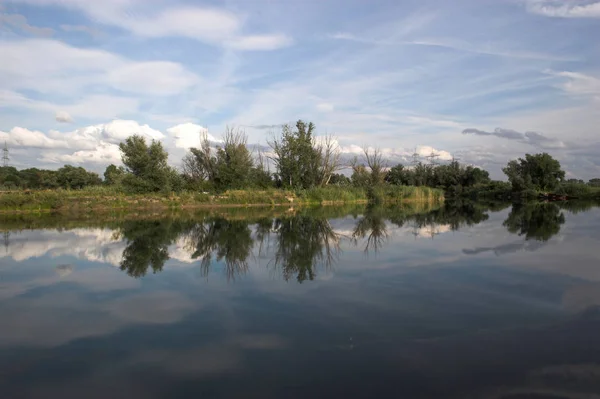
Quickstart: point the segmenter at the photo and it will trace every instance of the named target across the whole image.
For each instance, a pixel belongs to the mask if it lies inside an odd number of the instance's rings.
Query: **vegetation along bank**
[[[331,136],[315,140],[315,124],[299,121],[294,125],[284,125],[279,134],[270,141],[266,151],[248,145],[244,131],[227,128],[220,142],[212,143],[205,134],[198,148],[190,148],[178,170],[168,164],[168,154],[159,141],[147,142],[143,136],[133,135],[120,144],[123,166],[108,165],[102,177],[81,167],[66,165],[55,171],[33,168],[19,170],[9,166],[0,167],[0,210],[7,212],[75,209],[205,207],[240,205],[287,205],[349,203],[440,202],[447,198],[467,197],[473,199],[490,198],[509,199],[534,198],[552,193],[560,198],[574,197],[585,199],[600,198],[600,179],[593,179],[586,183],[578,180],[567,180],[559,162],[547,153],[530,155],[509,162],[503,170],[508,181],[491,181],[488,171],[454,161],[443,164],[416,162],[410,165],[390,165],[380,150],[365,148],[361,157],[342,159],[340,148]]]

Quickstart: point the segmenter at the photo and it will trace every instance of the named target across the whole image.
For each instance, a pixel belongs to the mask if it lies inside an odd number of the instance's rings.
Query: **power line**
[[[438,160],[437,160],[440,156],[440,154],[435,153],[435,152],[433,149],[430,155],[425,158],[428,158],[430,160],[430,164],[434,166],[439,164]]]
[[[413,160],[412,161],[413,165],[416,165],[421,162],[420,161],[419,159],[420,155],[417,151],[417,150],[416,146],[414,152],[412,155]]]

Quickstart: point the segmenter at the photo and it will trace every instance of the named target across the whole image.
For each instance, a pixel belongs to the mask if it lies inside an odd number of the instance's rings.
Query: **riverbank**
[[[519,202],[531,200],[563,201],[568,200],[600,200],[600,187],[596,187],[585,184],[575,183],[563,183],[551,192],[533,190],[513,191],[512,187],[508,182],[495,182],[486,184],[476,185],[462,190],[458,192],[455,190],[450,190],[446,192],[446,198],[467,198],[474,201],[489,199],[494,199],[506,201]]]
[[[426,187],[386,186],[368,189],[330,186],[330,187],[295,191],[274,189],[266,190],[233,190],[218,194],[195,192],[184,192],[165,194],[160,193],[146,194],[129,194],[112,187],[96,187],[79,190],[52,190],[0,192],[0,213],[57,212],[78,212],[145,209],[150,210],[209,208],[228,207],[256,207],[322,205],[349,204],[414,202],[436,204],[444,201],[443,191]]]

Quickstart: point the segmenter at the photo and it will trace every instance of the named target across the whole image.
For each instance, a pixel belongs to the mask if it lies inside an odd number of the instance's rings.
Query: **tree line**
[[[425,186],[444,189],[449,196],[457,196],[474,191],[507,192],[549,191],[563,187],[600,187],[600,177],[585,183],[578,180],[565,180],[565,174],[558,161],[546,153],[530,155],[509,162],[503,170],[509,183],[490,180],[488,171],[469,165],[462,165],[456,160],[440,165],[417,162],[410,166],[400,164],[390,165],[380,150],[365,147],[362,154],[344,162],[337,141],[331,136],[315,137],[316,125],[299,120],[294,124],[283,125],[279,135],[268,141],[268,151],[252,150],[247,143],[247,137],[241,129],[226,128],[220,143],[211,143],[206,135],[202,136],[199,147],[191,148],[182,160],[182,167],[178,170],[168,164],[168,153],[159,140],[147,141],[143,136],[133,135],[119,145],[123,166],[110,165],[105,169],[103,181],[96,173],[87,171],[83,168],[67,165],[55,171],[33,168],[21,170],[11,167],[0,168],[0,186],[7,188],[44,189],[78,189],[102,184],[117,187],[130,193],[175,192],[183,190],[221,192],[233,189],[256,189],[279,188],[299,190],[332,185],[357,187],[366,189],[386,185],[411,186]],[[349,177],[340,172],[344,169],[352,170]]]

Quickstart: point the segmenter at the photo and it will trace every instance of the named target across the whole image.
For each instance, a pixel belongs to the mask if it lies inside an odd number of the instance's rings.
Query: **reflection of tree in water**
[[[453,232],[464,226],[472,226],[488,220],[489,216],[487,212],[491,209],[487,206],[469,201],[456,201],[445,203],[443,207],[430,212],[410,215],[405,219],[392,217],[389,219],[400,227],[407,218],[413,222],[417,228],[429,227],[432,231],[438,225],[448,225]]]
[[[165,261],[169,259],[168,246],[174,242],[184,227],[181,222],[164,220],[154,221],[147,221],[125,221],[120,231],[121,236],[127,240],[127,246],[124,251],[120,266],[120,269],[125,271],[132,277],[141,277],[145,275],[150,266],[154,273],[161,271],[164,265]]]
[[[368,207],[361,218],[358,219],[352,234],[352,238],[355,244],[357,244],[359,239],[366,239],[364,251],[367,255],[370,251],[377,252],[387,240],[389,236],[386,225],[385,216],[385,208],[377,207]]]
[[[299,282],[315,279],[316,274],[316,267],[321,262],[327,270],[331,268],[339,254],[339,237],[333,230],[326,218],[314,218],[309,216],[299,215],[287,218],[279,218],[275,220],[274,227],[276,232],[277,246],[274,262],[275,267],[281,267],[284,279],[288,280],[294,275]]]
[[[253,241],[248,221],[239,220],[227,220],[223,218],[217,218],[204,223],[196,224],[186,236],[187,243],[186,248],[193,251],[192,258],[202,258],[201,263],[202,274],[207,277],[214,256],[217,262],[224,260],[225,266],[225,271],[228,279],[233,279],[238,275],[245,274],[248,269],[248,264],[247,260],[250,255],[253,245]]]
[[[545,242],[560,231],[561,225],[565,223],[565,218],[558,205],[554,203],[535,203],[531,204],[514,204],[512,210],[503,224],[510,233],[521,235],[525,235],[526,239],[534,239]]]

